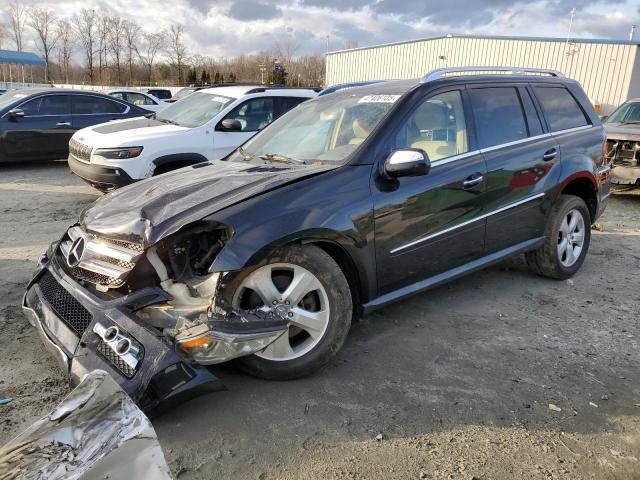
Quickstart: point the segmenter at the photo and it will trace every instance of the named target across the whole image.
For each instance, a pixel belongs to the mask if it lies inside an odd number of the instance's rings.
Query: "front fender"
[[[217,256],[210,268],[211,271],[220,272],[237,271],[261,261],[277,248],[293,243],[325,242],[339,246],[349,258],[356,270],[361,284],[361,294],[365,298],[370,296],[376,283],[375,274],[373,206],[368,183],[368,174],[360,166],[329,173],[330,179],[325,175],[305,180],[247,200],[215,214],[207,219],[229,225],[234,233]]]

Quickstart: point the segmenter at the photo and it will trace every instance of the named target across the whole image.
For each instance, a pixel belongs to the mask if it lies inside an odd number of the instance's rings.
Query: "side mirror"
[[[224,119],[218,126],[217,130],[228,131],[241,131],[242,129],[242,125],[239,120],[235,119]]]
[[[603,123],[607,121],[606,120],[610,117],[608,115],[604,115],[600,117],[600,121]]]
[[[384,173],[387,178],[394,178],[406,176],[418,176],[427,175],[430,169],[430,163],[427,153],[420,149],[402,149],[393,151],[386,159],[384,165]]]
[[[10,110],[9,109],[8,115],[9,113],[9,117],[16,120],[20,118],[23,118],[25,115],[23,110],[19,108],[15,108]]]

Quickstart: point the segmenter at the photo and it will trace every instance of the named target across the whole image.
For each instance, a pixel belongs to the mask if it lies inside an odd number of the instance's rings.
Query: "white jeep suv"
[[[68,163],[73,172],[96,188],[107,191],[162,173],[196,163],[223,158],[278,117],[300,103],[317,95],[315,90],[262,86],[225,86],[200,90],[193,93],[155,114],[155,118],[142,117],[106,123],[82,129],[75,133],[70,141]]]

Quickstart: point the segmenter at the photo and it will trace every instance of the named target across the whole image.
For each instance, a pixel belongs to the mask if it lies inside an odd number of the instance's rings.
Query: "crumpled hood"
[[[640,124],[605,123],[604,125],[606,133],[608,139],[615,140],[640,141]]]
[[[270,164],[263,165],[216,161],[212,163],[202,163],[133,184],[103,196],[81,213],[80,220],[87,230],[103,235],[125,239],[143,239],[147,247],[184,226],[244,200],[289,183],[336,168],[335,166],[309,166]]]

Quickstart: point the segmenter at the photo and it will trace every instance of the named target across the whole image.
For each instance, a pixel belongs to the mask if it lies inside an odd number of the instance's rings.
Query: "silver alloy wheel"
[[[557,250],[560,263],[565,267],[571,267],[579,259],[584,245],[585,235],[585,224],[584,219],[580,212],[576,209],[572,209],[565,217],[560,225],[558,236],[558,243]]]
[[[283,335],[261,352],[255,353],[259,357],[274,361],[284,361],[297,358],[307,353],[320,342],[326,331],[330,317],[329,300],[324,287],[314,274],[301,266],[285,263],[274,263],[259,268],[248,275],[242,282],[234,294],[232,302],[234,308],[239,308],[244,295],[254,291],[259,297],[262,304],[258,309],[273,312],[278,316],[290,321],[289,331]],[[274,272],[288,272],[291,277],[290,283],[281,292],[274,282]],[[316,304],[313,310],[306,309],[302,301],[312,294],[316,300]],[[304,331],[307,335],[299,335]]]

